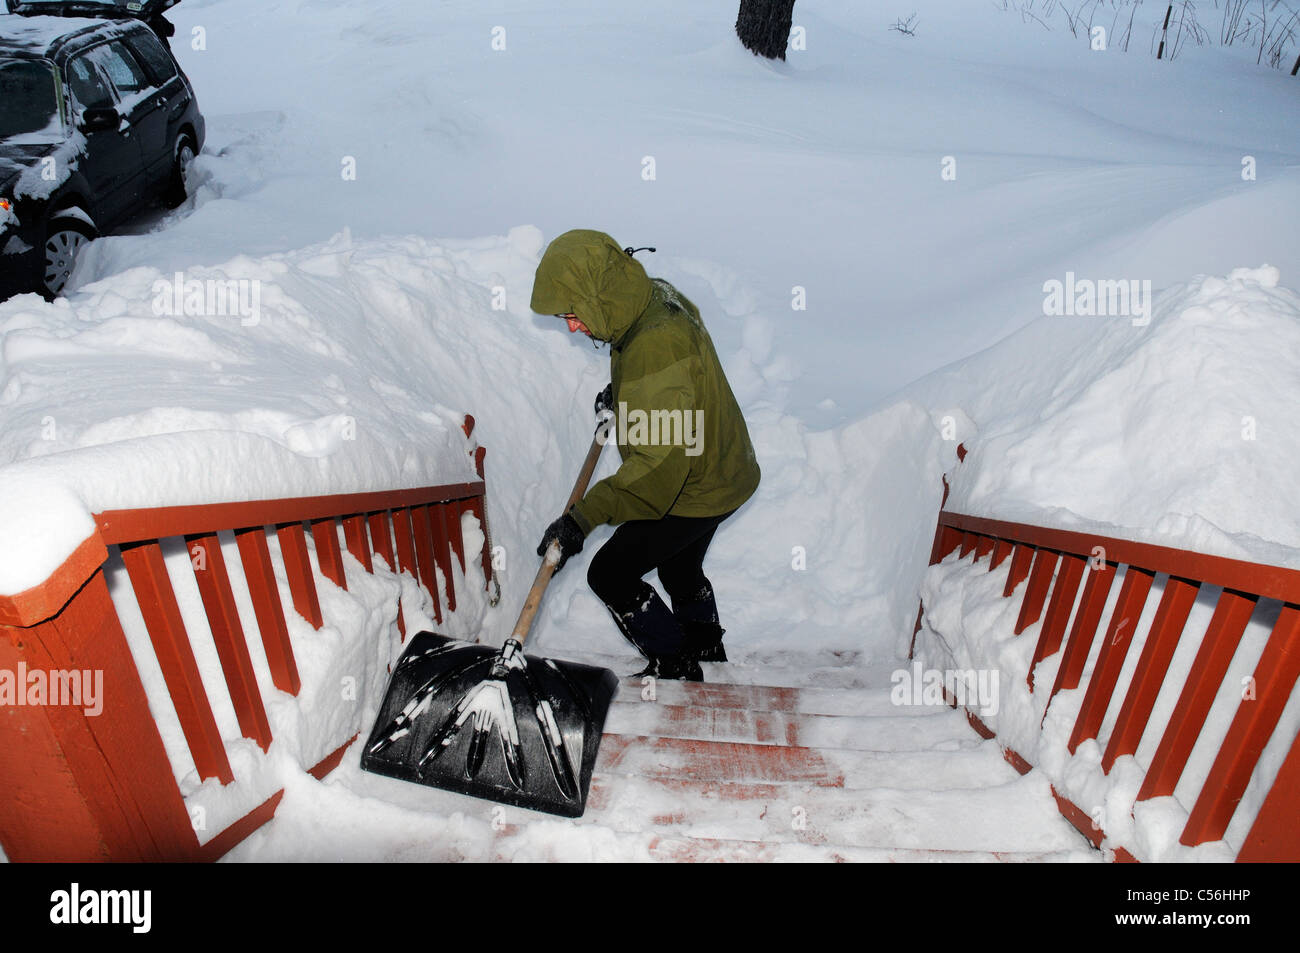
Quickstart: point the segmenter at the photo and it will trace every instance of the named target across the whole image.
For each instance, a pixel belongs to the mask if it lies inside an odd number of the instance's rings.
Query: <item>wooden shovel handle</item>
[[[549,557],[552,550],[558,549],[558,543],[553,541],[541,563],[511,636],[516,641],[522,645],[529,632],[540,605],[545,590],[555,571],[558,559],[554,561]],[[609,426],[607,422],[598,427],[572,492],[565,506],[564,513],[585,495],[604,445]]]

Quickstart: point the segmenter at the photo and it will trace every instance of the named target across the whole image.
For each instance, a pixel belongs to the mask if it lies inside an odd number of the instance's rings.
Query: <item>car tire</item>
[[[188,168],[195,158],[196,152],[193,141],[188,134],[178,137],[174,151],[173,168],[163,198],[164,204],[169,209],[175,209],[185,202],[189,194],[186,180]]]
[[[62,294],[76,264],[77,258],[88,243],[98,237],[96,230],[83,219],[56,212],[47,223],[41,249],[39,281],[39,291],[50,301]]]

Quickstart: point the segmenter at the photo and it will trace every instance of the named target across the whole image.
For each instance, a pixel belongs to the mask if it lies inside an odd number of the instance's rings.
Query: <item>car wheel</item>
[[[183,135],[177,142],[172,173],[164,198],[166,208],[175,209],[185,202],[189,194],[187,180],[190,166],[196,155],[192,139]]]
[[[48,223],[42,249],[43,257],[41,279],[41,291],[51,300],[62,293],[75,267],[78,257],[85,246],[97,237],[94,228],[78,218],[61,216],[57,213]]]

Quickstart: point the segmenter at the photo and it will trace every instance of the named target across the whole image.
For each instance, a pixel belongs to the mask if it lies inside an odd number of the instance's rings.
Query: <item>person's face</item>
[[[579,320],[575,314],[569,313],[556,315],[566,321],[570,332],[575,333],[580,332],[586,334],[589,338],[591,335],[590,330]]]

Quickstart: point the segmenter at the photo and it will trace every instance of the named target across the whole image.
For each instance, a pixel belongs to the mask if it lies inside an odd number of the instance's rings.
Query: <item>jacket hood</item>
[[[530,306],[534,312],[546,314],[574,313],[598,340],[616,343],[624,336],[651,301],[652,285],[642,265],[626,253],[611,236],[595,230],[573,230],[560,235],[549,244],[537,268]]]

